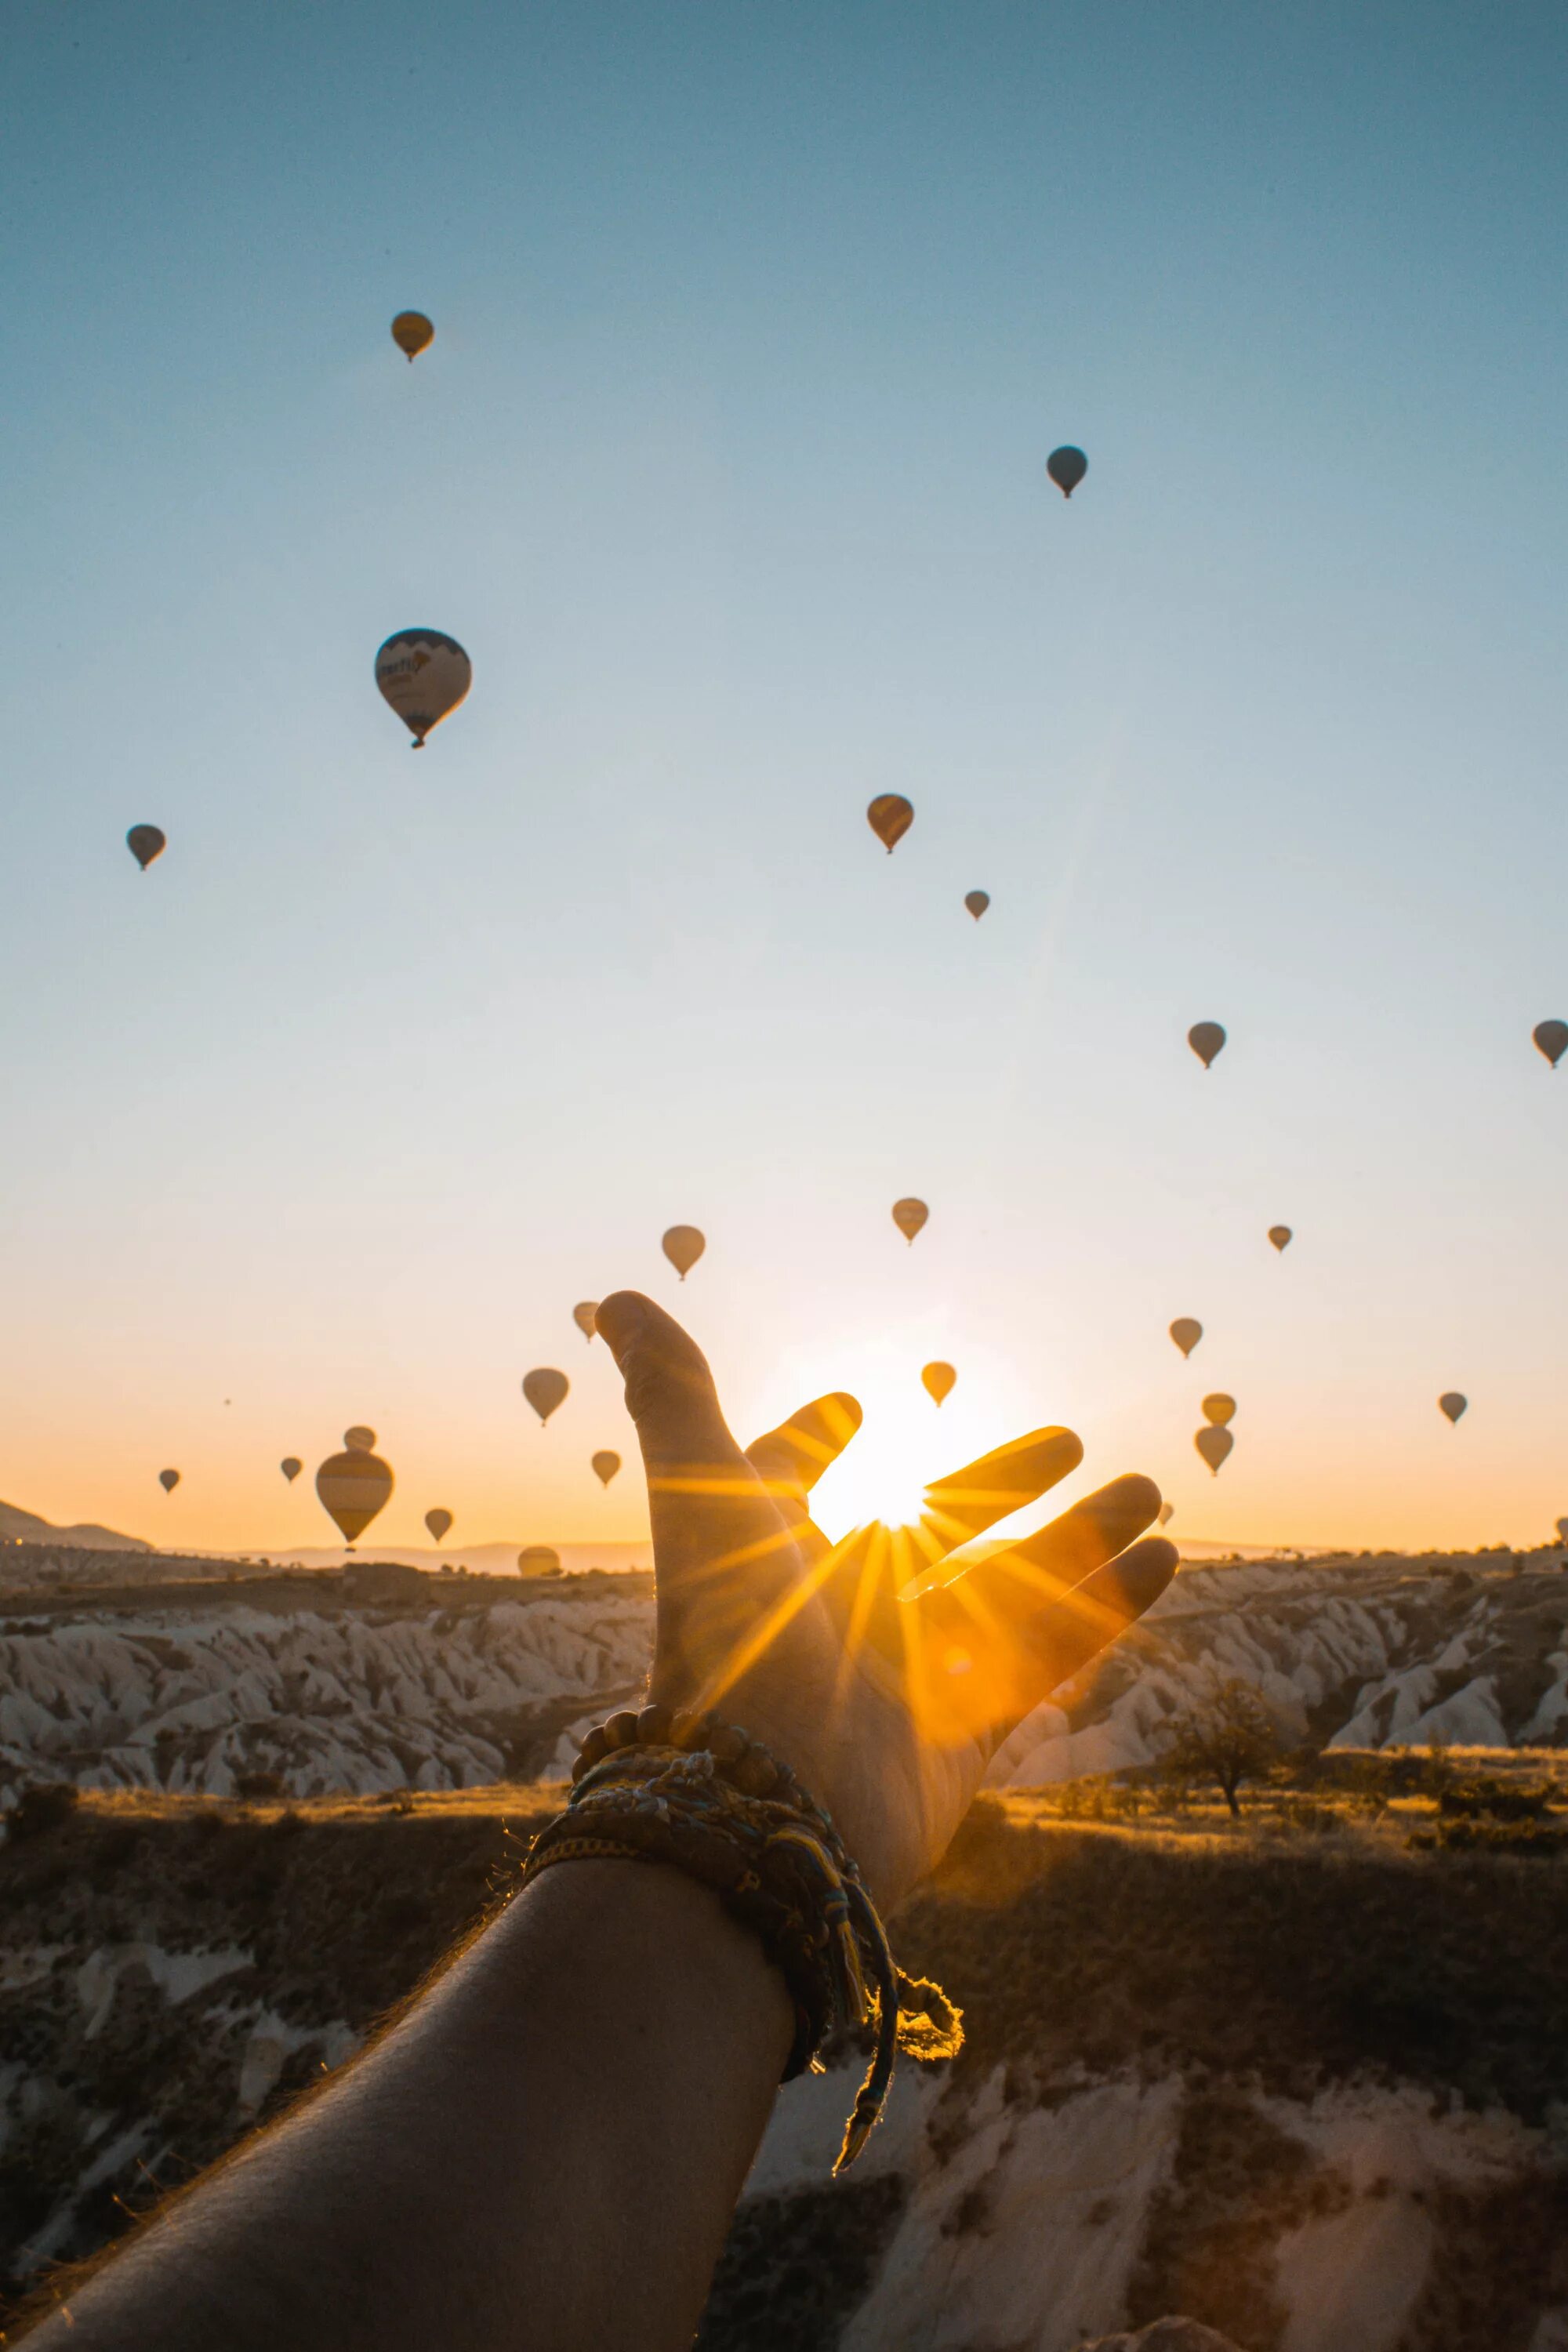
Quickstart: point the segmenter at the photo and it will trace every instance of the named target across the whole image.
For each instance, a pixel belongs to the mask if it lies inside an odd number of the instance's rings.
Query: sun
[[[879,1520],[893,1528],[917,1524],[921,1515],[926,1485],[954,1466],[947,1459],[948,1450],[931,1426],[935,1415],[929,1401],[921,1394],[922,1412],[886,1397],[867,1404],[867,1417],[858,1435],[821,1480],[813,1498],[814,1517],[832,1540],[839,1540],[856,1528]]]

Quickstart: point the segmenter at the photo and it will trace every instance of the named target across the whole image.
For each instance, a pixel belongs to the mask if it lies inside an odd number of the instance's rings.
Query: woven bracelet
[[[829,1816],[768,1750],[733,1725],[654,1706],[616,1715],[587,1734],[578,1758],[567,1810],[536,1838],[523,1868],[523,1884],[560,1861],[621,1857],[669,1864],[713,1889],[734,1916],[756,1934],[789,1988],[797,2021],[785,2080],[851,2042],[871,2042],[871,2062],[852,2111],[835,2171],[854,2161],[883,2109],[898,2045],[926,2060],[952,2056],[963,2046],[962,2016],[937,1986],[907,1978],[895,1965],[879,1916]]]

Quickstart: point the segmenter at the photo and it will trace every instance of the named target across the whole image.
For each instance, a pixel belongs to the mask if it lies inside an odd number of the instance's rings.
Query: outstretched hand
[[[860,1425],[860,1407],[844,1392],[819,1398],[743,1452],[727,1428],[706,1360],[689,1335],[648,1298],[623,1291],[600,1303],[596,1321],[621,1370],[647,1475],[658,1609],[651,1696],[670,1707],[712,1710],[769,1746],[831,1813],[877,1902],[893,1904],[942,1853],[1000,1741],[1024,1716],[1149,1607],[1175,1573],[1177,1552],[1163,1537],[1137,1540],[1157,1517],[1161,1496],[1148,1478],[1118,1477],[1034,1535],[954,1572],[949,1556],[1076,1469],[1083,1448],[1068,1429],[1041,1429],[927,1486],[921,1520],[906,1529],[874,1524],[833,1545],[811,1521],[807,1496]]]

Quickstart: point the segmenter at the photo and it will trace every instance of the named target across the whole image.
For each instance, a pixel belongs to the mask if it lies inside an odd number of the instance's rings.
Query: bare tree
[[[1240,1816],[1237,1790],[1243,1781],[1261,1780],[1283,1751],[1271,1717],[1255,1689],[1243,1681],[1226,1680],[1198,1703],[1170,1719],[1163,1731],[1162,1766],[1173,1779],[1213,1780],[1222,1790],[1233,1819]]]

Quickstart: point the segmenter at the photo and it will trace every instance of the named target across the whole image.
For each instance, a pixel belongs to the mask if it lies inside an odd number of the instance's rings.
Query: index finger
[[[788,1421],[755,1440],[746,1454],[773,1500],[784,1504],[800,1504],[860,1428],[863,1416],[859,1403],[850,1393],[839,1391],[822,1395],[798,1410]]]

